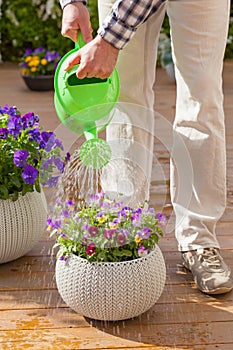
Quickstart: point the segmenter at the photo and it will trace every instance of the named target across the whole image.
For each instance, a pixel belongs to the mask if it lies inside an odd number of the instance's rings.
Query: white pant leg
[[[169,0],[167,9],[170,20],[171,31],[174,50],[174,59],[176,67],[177,93],[176,115],[174,125],[174,146],[171,164],[171,193],[176,219],[176,236],[181,251],[213,246],[219,247],[215,234],[215,227],[225,208],[226,188],[225,132],[224,119],[222,85],[222,66],[226,40],[227,36],[230,0],[181,0],[177,1]],[[185,180],[185,187],[182,180],[186,175],[186,166],[182,161],[182,156],[176,141],[177,137],[181,137],[191,157],[193,170],[193,182]],[[191,193],[189,206],[187,208],[185,196],[187,192]]]
[[[117,64],[121,85],[121,89],[119,101],[133,103],[133,107],[127,104],[120,106],[119,111],[113,119],[111,123],[107,128],[107,134],[106,138],[112,149],[114,161],[109,163],[104,169],[101,178],[101,183],[102,187],[105,192],[123,192],[124,196],[123,200],[130,205],[135,206],[149,198],[149,190],[151,175],[153,153],[154,135],[154,120],[153,116],[154,94],[153,87],[155,79],[155,74],[158,38],[166,7],[162,6],[150,19],[139,28],[132,39],[120,53]],[[115,0],[99,0],[98,4],[99,8],[99,18],[100,24],[110,11],[111,7]],[[141,106],[145,106],[144,110]],[[137,156],[135,160],[135,153]]]

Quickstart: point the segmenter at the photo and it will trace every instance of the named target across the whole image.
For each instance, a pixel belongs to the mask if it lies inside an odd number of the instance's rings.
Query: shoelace
[[[198,259],[199,261],[203,259],[209,266],[210,267],[214,267],[218,268],[221,267],[221,260],[218,253],[216,249],[212,248],[208,248],[206,249],[201,249],[197,250]]]

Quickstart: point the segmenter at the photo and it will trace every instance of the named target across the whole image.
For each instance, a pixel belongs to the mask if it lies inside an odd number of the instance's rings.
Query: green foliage
[[[68,51],[73,48],[73,44],[71,40],[65,38],[60,34],[61,28],[62,11],[58,0],[55,0],[51,9],[48,8],[49,0],[6,0],[2,2],[1,9],[2,14],[0,20],[1,46],[1,53],[3,61],[19,61],[19,57],[23,56],[25,49],[29,48],[33,49],[40,46],[43,46],[50,50],[59,51],[62,56]],[[90,13],[91,21],[93,29],[93,35],[95,37],[98,26],[98,19],[97,0],[88,0],[88,6]],[[229,28],[228,40],[225,55],[226,58],[233,58],[233,3],[231,6],[231,16]],[[169,33],[170,29],[168,16],[166,14],[163,24],[163,31],[169,38]]]
[[[228,36],[227,44],[226,48],[225,57],[228,58],[233,58],[233,5],[232,3],[231,7],[230,22]]]
[[[2,2],[1,9],[0,27],[1,39],[1,53],[3,61],[12,61],[19,62],[20,57],[22,57],[26,49],[29,48],[33,49],[40,46],[43,46],[52,51],[58,51],[62,56],[74,46],[71,40],[65,38],[60,34],[61,28],[62,11],[58,0],[54,0],[52,8],[48,8],[49,0],[6,0]],[[95,34],[98,27],[97,6],[97,0],[88,0],[90,11],[92,24]]]

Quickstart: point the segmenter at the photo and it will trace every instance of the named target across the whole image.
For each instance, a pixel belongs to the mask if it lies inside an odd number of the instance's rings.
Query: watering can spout
[[[87,141],[91,139],[97,139],[98,137],[96,125],[95,123],[91,123],[89,124],[85,124],[84,129],[84,134],[85,138]]]

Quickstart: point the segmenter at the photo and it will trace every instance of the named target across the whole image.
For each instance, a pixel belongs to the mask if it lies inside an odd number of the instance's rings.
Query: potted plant
[[[161,66],[165,69],[167,74],[171,80],[175,81],[175,76],[174,65],[172,57],[171,40],[165,33],[161,32],[160,35],[158,49],[158,55],[160,59]]]
[[[44,91],[53,90],[54,86],[54,75],[56,67],[61,57],[59,52],[53,51],[48,50],[43,47],[39,47],[33,50],[29,49],[26,50],[21,60],[20,67],[21,65],[21,74],[24,81],[28,88],[32,90],[40,91]]]
[[[39,117],[32,112],[23,115],[14,107],[5,106],[0,108],[0,219],[1,223],[0,228],[0,263],[11,261],[23,255],[32,248],[34,244],[38,241],[46,226],[47,214],[46,202],[45,197],[41,189],[41,185],[46,185],[51,186],[56,184],[58,174],[63,171],[64,163],[61,157],[62,145],[53,132],[46,131],[42,131],[39,126]],[[54,169],[58,169],[55,177],[54,173]]]
[[[115,200],[109,199],[102,191],[91,197],[89,203],[83,203],[79,209],[75,208],[75,203],[71,200],[67,200],[64,206],[60,201],[56,202],[54,215],[48,219],[48,227],[52,236],[56,236],[55,248],[58,248],[56,267],[56,279],[58,290],[64,301],[75,311],[90,318],[109,321],[127,319],[137,316],[146,311],[155,303],[162,293],[165,283],[166,271],[163,256],[157,244],[159,238],[162,234],[161,226],[167,222],[163,214],[156,214],[154,210],[147,205],[133,209]]]

